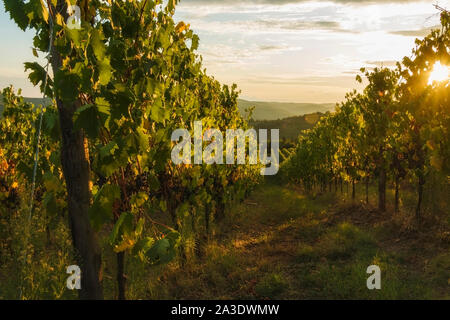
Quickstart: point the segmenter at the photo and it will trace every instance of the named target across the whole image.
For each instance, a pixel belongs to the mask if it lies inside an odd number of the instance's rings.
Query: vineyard
[[[238,108],[239,88],[222,84],[206,73],[198,50],[200,40],[187,23],[173,21],[177,0],[110,1],[90,0],[77,1],[81,11],[81,29],[68,27],[67,0],[3,0],[5,8],[20,29],[34,31],[33,54],[45,59],[49,65],[25,62],[31,84],[39,86],[47,104],[35,104],[23,98],[21,91],[9,86],[1,91],[3,110],[0,116],[0,299],[256,299],[365,298],[369,299],[448,298],[450,226],[450,91],[448,78],[431,78],[433,67],[450,65],[450,14],[442,10],[441,26],[416,43],[411,55],[392,68],[362,69],[356,80],[366,86],[362,92],[350,91],[334,112],[316,113],[310,122],[307,117],[289,119],[284,123],[304,124],[298,139],[281,141],[280,170],[274,178],[261,176],[262,164],[208,164],[174,163],[172,132],[183,127],[194,137],[194,122],[201,121],[204,130],[250,129],[252,122],[242,116]],[[386,291],[375,293],[365,289],[366,267],[375,263],[387,270]],[[67,269],[71,264],[81,266],[81,290],[66,289]],[[260,129],[269,122],[257,122]],[[276,127],[282,120],[270,122]]]

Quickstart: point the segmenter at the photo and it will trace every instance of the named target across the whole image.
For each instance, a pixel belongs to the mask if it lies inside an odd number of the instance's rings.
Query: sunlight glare
[[[430,75],[428,84],[430,85],[435,81],[439,82],[444,81],[449,79],[449,69],[447,66],[443,65],[442,66],[440,62],[436,62],[433,67],[433,70]]]

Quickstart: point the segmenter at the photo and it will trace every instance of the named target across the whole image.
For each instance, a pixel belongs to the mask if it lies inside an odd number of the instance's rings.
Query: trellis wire
[[[46,72],[44,81],[43,98],[42,104],[40,105],[40,109],[39,122],[37,134],[37,142],[34,159],[34,163],[32,181],[32,185],[30,198],[30,202],[29,219],[31,220],[33,208],[34,196],[36,180],[38,162],[39,158],[40,146],[41,135],[43,119],[43,112],[46,95],[46,92],[48,84],[48,76],[50,61],[50,57],[52,48],[53,36],[53,22],[50,14],[49,17],[49,24],[50,28],[49,45],[47,59]]]

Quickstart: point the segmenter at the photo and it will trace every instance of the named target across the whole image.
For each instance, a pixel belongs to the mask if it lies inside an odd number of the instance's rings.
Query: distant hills
[[[255,107],[252,116],[255,121],[266,120],[275,120],[315,113],[324,113],[334,110],[335,104],[331,103],[320,104],[310,103],[292,103],[270,102],[249,101],[241,99],[238,99],[238,105],[239,109],[244,116],[245,114],[245,110],[253,106]]]
[[[314,113],[305,115],[274,120],[250,121],[250,125],[257,129],[280,129],[280,139],[285,139],[293,141],[297,140],[302,131],[307,130],[313,128],[320,119],[324,114],[322,113]]]
[[[253,119],[257,121],[266,120],[275,120],[315,113],[325,113],[329,111],[333,111],[335,106],[333,103],[316,104],[314,103],[293,103],[271,102],[251,101],[240,99],[238,99],[238,108],[245,117],[245,110],[254,106],[255,108],[252,115]],[[42,98],[25,98],[25,101],[35,103],[33,104],[38,104],[42,103]],[[3,99],[0,93],[0,113],[3,108]]]
[[[238,108],[245,117],[245,109],[255,106],[250,123],[255,129],[280,129],[280,139],[296,140],[302,131],[312,128],[326,112],[334,111],[335,104],[331,103],[322,104],[308,103],[292,103],[268,102],[250,101],[238,99]]]
[[[44,100],[41,98],[29,98],[25,97],[24,100],[27,102],[33,103],[34,105],[38,105],[42,103]],[[3,103],[3,97],[0,93],[0,116],[2,112],[4,104]],[[47,103],[50,103],[50,99],[46,99]]]

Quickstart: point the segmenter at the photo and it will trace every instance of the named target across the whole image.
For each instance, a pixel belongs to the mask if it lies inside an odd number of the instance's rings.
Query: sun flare
[[[444,81],[449,79],[449,67],[446,66],[441,64],[440,62],[436,62],[433,67],[433,70],[430,75],[428,84],[431,85],[434,81],[441,82],[439,81]]]

